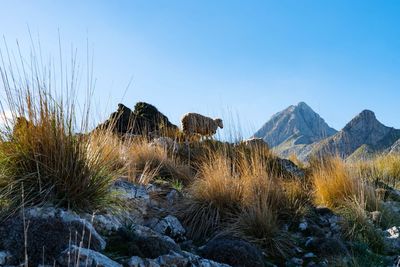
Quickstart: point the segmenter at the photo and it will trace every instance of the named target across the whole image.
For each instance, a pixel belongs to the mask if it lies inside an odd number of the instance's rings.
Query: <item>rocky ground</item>
[[[135,185],[121,178],[114,183],[112,189],[125,205],[124,211],[117,212],[105,209],[97,214],[80,214],[70,211],[48,206],[27,208],[3,222],[0,228],[0,266],[19,266],[27,255],[30,266],[111,266],[147,267],[166,266],[200,266],[204,267],[243,266],[338,266],[338,262],[332,262],[332,258],[341,259],[341,266],[351,265],[351,254],[354,249],[362,249],[341,239],[341,218],[325,207],[315,207],[315,215],[311,218],[303,218],[296,229],[289,231],[298,246],[294,248],[294,256],[284,262],[274,263],[265,260],[260,250],[246,241],[226,236],[218,236],[199,246],[187,238],[185,229],[174,214],[174,204],[180,201],[182,194],[174,188],[167,193],[163,188],[153,185]],[[387,255],[393,256],[377,257],[381,265],[376,266],[394,266],[399,263],[400,239],[400,227],[394,225],[391,229],[381,230],[386,242]],[[399,212],[400,202],[386,202],[395,212]]]

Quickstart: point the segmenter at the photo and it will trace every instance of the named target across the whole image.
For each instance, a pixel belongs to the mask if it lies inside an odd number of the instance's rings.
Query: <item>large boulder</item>
[[[178,127],[170,122],[168,118],[163,114],[157,110],[154,106],[144,102],[138,102],[135,106],[134,111],[122,104],[118,104],[118,109],[110,115],[109,119],[102,124],[98,125],[96,129],[110,129],[115,132],[121,134],[128,134],[149,136],[151,132],[152,133],[163,133],[178,130]]]
[[[61,267],[68,267],[72,266],[77,267],[122,267],[122,265],[112,260],[98,252],[88,249],[73,245],[69,247],[61,253],[57,260]]]
[[[139,225],[135,225],[128,228],[120,229],[116,235],[109,237],[108,242],[108,246],[107,250],[112,253],[119,253],[123,255],[134,256],[138,256],[144,258],[155,258],[161,255],[167,254],[171,251],[181,252],[180,246],[176,244],[174,240],[167,236],[160,234],[145,226]]]
[[[49,207],[47,208],[30,208],[25,211],[25,217],[20,213],[4,221],[0,226],[0,248],[8,250],[14,256],[16,263],[22,262],[24,258],[24,242],[26,239],[27,245],[27,252],[29,260],[29,265],[36,266],[44,261],[47,264],[52,264],[56,257],[71,244],[80,243],[87,248],[90,240],[90,248],[97,251],[105,249],[106,243],[103,238],[99,235],[91,224],[74,213],[69,211]],[[24,229],[26,232],[26,237],[24,234]]]
[[[220,238],[215,238],[210,241],[204,246],[200,249],[200,256],[209,259],[219,262],[228,264],[232,266],[249,267],[263,267],[264,265],[262,253],[258,248],[246,241],[240,239],[225,237],[218,237]]]

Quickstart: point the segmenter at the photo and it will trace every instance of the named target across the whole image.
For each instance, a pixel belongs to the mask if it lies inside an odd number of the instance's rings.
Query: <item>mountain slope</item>
[[[325,121],[304,102],[300,102],[299,104],[290,106],[284,110],[273,115],[270,120],[261,127],[254,135],[254,137],[262,138],[265,141],[281,156],[286,157],[293,153],[297,155],[302,154],[308,154],[311,149],[309,145],[332,135],[336,133],[337,131],[329,126]]]
[[[314,145],[310,155],[316,155],[318,156],[328,154],[340,155],[343,158],[347,158],[355,152],[358,154],[365,154],[359,152],[364,151],[368,151],[368,154],[382,151],[393,145],[394,142],[400,138],[400,130],[385,126],[377,120],[375,114],[369,110],[364,110],[353,119],[340,131],[334,135]]]
[[[387,153],[392,154],[400,154],[400,139],[398,139],[391,147],[387,149]]]

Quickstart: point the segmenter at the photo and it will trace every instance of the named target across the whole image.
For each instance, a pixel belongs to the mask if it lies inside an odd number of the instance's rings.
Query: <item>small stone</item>
[[[389,235],[388,238],[392,238],[394,239],[399,238],[400,234],[399,228],[395,226],[393,226],[393,227],[386,230],[386,231]]]
[[[301,222],[299,225],[299,229],[302,231],[303,231],[307,230],[308,226],[308,223],[304,221],[305,222]]]
[[[0,251],[0,266],[6,265],[7,264],[9,259],[10,259],[11,255],[8,251]]]
[[[308,247],[312,244],[312,243],[314,240],[314,238],[313,237],[309,237],[306,239],[305,246]]]
[[[143,259],[137,256],[134,256],[130,258],[127,264],[128,267],[160,267],[159,263],[158,265],[154,260],[151,260]]]
[[[304,261],[303,260],[299,258],[293,257],[290,261],[290,263],[298,266],[302,266]]]
[[[307,253],[302,257],[305,258],[315,258],[316,256],[314,253],[310,252],[308,253]]]

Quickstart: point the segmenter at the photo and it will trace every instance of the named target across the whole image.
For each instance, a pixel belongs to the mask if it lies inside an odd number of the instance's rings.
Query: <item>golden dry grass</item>
[[[330,158],[332,159],[322,161],[319,166],[314,167],[312,178],[314,186],[314,200],[316,205],[326,206],[333,209],[339,207],[352,199],[359,200],[363,199],[368,203],[368,207],[372,209],[375,207],[377,202],[375,196],[374,190],[362,181],[351,175],[349,170],[341,159],[337,158]]]
[[[72,113],[67,113],[66,108],[59,105],[50,97],[48,92],[29,89],[20,92],[18,105],[13,106],[14,124],[13,130],[7,131],[3,137],[7,141],[1,146],[0,157],[2,168],[1,178],[4,182],[0,193],[9,199],[11,207],[18,208],[23,200],[29,205],[47,202],[76,209],[92,209],[100,207],[106,202],[109,196],[108,189],[111,182],[114,177],[114,161],[100,156],[102,148],[99,144],[96,149],[91,149],[87,142],[83,141],[78,135],[74,134],[72,126]],[[33,92],[39,93],[39,100],[33,101]],[[24,190],[25,200],[20,197]],[[25,109],[25,113],[19,113]],[[28,119],[23,118],[25,114]]]
[[[167,150],[167,148],[156,145],[152,145],[144,138],[141,138],[134,140],[125,145],[125,149],[123,153],[123,157],[126,163],[126,173],[132,181],[142,183],[148,183],[153,181],[157,178],[171,182],[178,181],[185,185],[189,184],[193,177],[190,167],[180,162],[179,158],[174,158],[172,152]],[[143,174],[147,177],[143,180]]]
[[[399,189],[400,187],[400,155],[396,154],[387,154],[389,155],[382,154],[384,155],[379,155],[369,160],[361,161],[354,162],[350,164],[353,171],[353,174],[361,179],[369,181],[374,182],[378,187],[384,184],[391,187]]]
[[[281,177],[274,176],[270,169],[267,159],[257,153],[241,154],[235,158],[220,152],[211,154],[209,159],[200,166],[198,177],[188,189],[189,196],[182,204],[179,215],[189,230],[189,235],[196,240],[201,240],[213,235],[227,232],[235,236],[246,239],[257,244],[263,248],[268,255],[282,257],[287,254],[292,243],[285,231],[281,229],[283,222],[289,213],[295,213],[294,209],[299,209],[301,205],[293,199],[303,195],[299,182],[289,181],[284,182]],[[287,191],[281,186],[288,184]],[[294,216],[289,216],[292,221]]]

